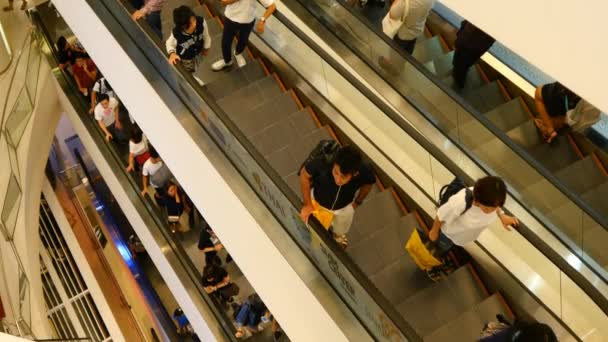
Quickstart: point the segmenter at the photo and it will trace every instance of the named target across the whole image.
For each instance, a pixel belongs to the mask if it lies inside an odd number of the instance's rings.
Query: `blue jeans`
[[[437,256],[442,257],[450,251],[454,246],[454,245],[453,241],[448,238],[444,233],[440,231],[439,238],[436,243],[437,247],[437,251],[436,252]]]
[[[162,23],[161,18],[160,11],[156,11],[158,12],[151,12],[147,14],[145,18],[147,22],[151,28],[153,32],[157,35],[159,39],[163,40],[162,33]]]

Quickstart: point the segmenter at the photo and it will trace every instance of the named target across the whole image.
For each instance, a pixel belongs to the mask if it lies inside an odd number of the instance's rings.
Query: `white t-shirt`
[[[115,122],[115,118],[114,111],[118,105],[118,101],[114,98],[109,98],[109,104],[107,108],[103,108],[102,104],[98,103],[95,107],[94,112],[95,118],[97,121],[102,120],[105,127],[109,126]]]
[[[463,214],[462,213],[466,207],[466,192],[464,189],[450,197],[448,201],[437,210],[437,215],[440,221],[444,223],[441,230],[448,238],[457,245],[463,246],[476,240],[482,232],[498,219],[498,214],[494,212],[487,214],[483,212],[480,208],[474,205]]]
[[[423,33],[426,20],[436,0],[397,0],[392,6],[390,11],[393,18],[403,18],[404,13],[405,15],[404,23],[397,33],[397,37],[403,40],[413,40]],[[406,3],[408,3],[407,13],[403,12],[406,10]]]
[[[135,156],[138,156],[142,154],[148,150],[147,142],[147,138],[143,134],[142,139],[139,143],[135,143],[131,141],[129,141],[129,152]]]
[[[152,162],[152,158],[149,158],[144,164],[142,167],[142,174],[149,177],[153,175],[162,167],[163,163],[162,161],[159,161],[155,163]],[[151,185],[155,187],[154,184],[150,183]]]
[[[234,22],[245,24],[253,22],[255,19],[256,4],[256,0],[239,0],[226,6],[225,12],[225,16],[229,19]],[[262,5],[267,8],[274,3],[274,0],[259,0]]]

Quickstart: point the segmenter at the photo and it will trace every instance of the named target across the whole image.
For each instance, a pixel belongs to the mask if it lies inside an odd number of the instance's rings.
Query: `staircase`
[[[413,229],[428,229],[415,211],[408,211],[394,190],[377,181],[366,201],[356,210],[353,225],[348,235],[350,245],[346,250],[346,257],[350,257],[375,286],[426,341],[446,341],[455,336],[460,340],[475,340],[486,322],[494,319],[498,313],[512,318],[511,312],[499,293],[489,294],[471,265],[464,265],[439,283],[432,283],[425,273],[419,270],[406,252],[404,246]],[[213,40],[211,50],[196,72],[196,76],[205,82],[204,87],[228,116],[295,194],[300,195],[298,169],[311,151],[321,140],[330,139],[338,140],[330,126],[321,124],[314,110],[304,104],[293,89],[286,88],[281,79],[247,49],[246,53],[247,65],[241,68],[234,66],[224,72],[212,72],[209,65],[220,57],[221,21],[206,8],[185,0],[170,0],[169,7],[175,7],[184,3],[193,6],[196,12],[205,17]],[[169,32],[171,22],[164,13],[165,32]]]

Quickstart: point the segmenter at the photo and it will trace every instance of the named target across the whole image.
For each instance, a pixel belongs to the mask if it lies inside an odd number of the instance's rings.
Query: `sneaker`
[[[236,54],[235,57],[237,65],[239,68],[244,67],[247,63],[242,53],[240,54]]]
[[[213,71],[220,71],[226,68],[231,66],[233,63],[232,59],[230,62],[226,63],[223,58],[211,64],[213,65],[211,66]]]
[[[283,333],[280,331],[275,331],[273,335],[275,341],[277,341],[282,337]]]

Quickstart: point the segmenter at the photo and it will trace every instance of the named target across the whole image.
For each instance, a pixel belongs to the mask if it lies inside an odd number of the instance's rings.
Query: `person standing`
[[[456,85],[460,88],[464,88],[468,71],[471,66],[475,64],[484,53],[488,51],[496,40],[465,19],[461,24],[456,36],[454,57],[452,62],[453,66],[452,74]]]
[[[186,70],[192,73],[196,71],[197,59],[199,55],[206,56],[211,45],[211,38],[208,31],[207,24],[202,17],[195,15],[191,8],[187,6],[180,6],[175,9],[173,13],[173,18],[175,26],[170,36],[166,42],[166,49],[169,56],[170,63],[174,65],[180,60]]]
[[[136,11],[132,15],[132,19],[136,21],[142,18],[146,18],[145,19],[159,39],[162,39],[162,28],[161,11],[165,4],[166,4],[167,0],[131,0],[132,4]]]
[[[323,158],[312,159],[302,167],[300,174],[300,183],[304,204],[301,210],[301,218],[306,222],[311,214],[314,214],[327,229],[331,228],[335,240],[345,248],[347,245],[346,235],[350,229],[354,215],[354,211],[363,201],[369,193],[376,180],[373,170],[370,165],[362,162],[361,154],[351,146],[345,146],[338,150],[333,161],[329,163]],[[330,222],[324,222],[323,216],[331,216]]]
[[[79,90],[84,97],[88,100],[90,100],[91,91],[97,77],[98,72],[96,66],[92,60],[86,54],[80,53],[76,53],[75,58],[75,63],[72,67],[73,76],[77,84]]]
[[[235,59],[238,67],[242,67],[246,65],[246,61],[243,55],[250,34],[254,27],[255,21],[256,0],[221,0],[221,4],[226,6],[225,13],[224,29],[222,37],[222,52],[223,58],[217,61],[212,64],[212,70],[219,71],[233,64],[232,55],[232,44],[235,37],[239,37],[235,52]],[[262,17],[259,18],[257,29],[258,33],[263,33],[265,22],[272,14],[277,9],[274,0],[260,0],[260,2],[266,9]]]
[[[111,98],[106,94],[101,94],[99,97],[99,102],[96,106],[94,112],[95,119],[97,120],[100,127],[104,133],[107,142],[115,138],[117,129],[119,130],[123,128],[120,120],[117,120],[118,116],[118,109],[119,105],[117,100],[115,98]]]
[[[98,102],[98,94],[107,94],[111,98],[117,98],[112,88],[103,75],[95,82],[92,88],[91,97],[91,104],[90,113],[93,113],[95,107]]]
[[[410,54],[413,53],[417,37],[423,34],[426,21],[431,9],[434,6],[435,0],[395,0],[391,6],[390,10],[390,17],[394,20],[403,20],[403,24],[393,39],[397,44]]]

